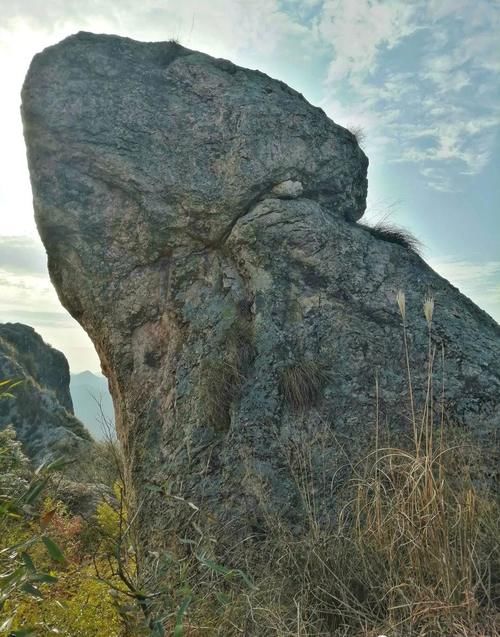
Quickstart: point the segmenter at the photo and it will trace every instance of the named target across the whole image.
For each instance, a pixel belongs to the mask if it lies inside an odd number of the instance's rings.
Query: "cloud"
[[[496,277],[500,280],[500,261],[479,262],[463,261],[457,260],[452,257],[437,258],[432,260],[432,266],[440,272],[446,278],[454,281],[458,284],[472,284],[476,285],[486,283],[487,286],[491,278]]]
[[[500,125],[500,60],[497,35],[500,29],[500,4],[484,0],[419,0],[413,3],[395,1],[383,2],[375,0],[327,0],[318,17],[318,30],[325,43],[330,43],[332,58],[325,84],[324,109],[343,125],[361,125],[366,128],[370,153],[376,157],[382,155],[389,161],[417,164],[422,177],[432,189],[456,191],[463,183],[463,175],[477,175],[490,161]]]
[[[18,274],[11,271],[0,269],[0,282],[1,314],[2,318],[7,312],[18,311],[31,311],[35,308],[43,308],[43,312],[50,312],[62,314],[67,314],[61,305],[48,277],[37,274],[32,275],[26,274]]]
[[[318,31],[323,40],[331,43],[334,54],[334,58],[329,67],[327,81],[332,82],[356,74],[369,74],[373,72],[379,53],[384,49],[390,49],[394,47],[417,28],[413,18],[414,8],[408,3],[395,0],[384,1],[380,0],[327,0],[323,3],[321,14],[317,24]]]
[[[27,274],[36,276],[47,277],[46,256],[45,251],[40,241],[28,236],[0,236],[0,269],[15,274]]]
[[[39,330],[42,327],[47,327],[57,329],[65,328],[70,329],[74,329],[75,327],[69,315],[58,312],[52,312],[24,310],[15,309],[7,312],[2,316],[4,322],[19,322],[27,325],[34,326]]]
[[[496,320],[500,323],[500,261],[475,262],[464,260],[459,260],[452,257],[429,258],[429,264],[442,276],[448,280],[488,312]]]
[[[0,321],[5,322],[18,322],[29,325],[35,329],[46,341],[63,352],[67,356],[72,371],[81,371],[87,369],[98,370],[100,366],[94,349],[88,337],[79,325],[61,305],[47,275],[43,276],[36,270],[27,274],[0,269]]]
[[[2,10],[2,21],[8,31],[24,29],[44,32],[53,35],[62,31],[66,34],[79,30],[87,30],[116,33],[144,40],[164,40],[175,37],[187,46],[208,51],[215,55],[238,56],[239,52],[252,48],[262,51],[272,51],[286,44],[287,39],[304,38],[309,30],[302,24],[297,11],[286,10],[280,0],[254,0],[247,2],[228,0],[213,0],[209,3],[192,0],[174,0],[170,2],[159,2],[155,0],[144,0],[139,3],[134,0],[111,0],[107,2],[92,0],[83,3],[78,0],[50,0],[43,2],[36,0],[21,2],[11,2]]]

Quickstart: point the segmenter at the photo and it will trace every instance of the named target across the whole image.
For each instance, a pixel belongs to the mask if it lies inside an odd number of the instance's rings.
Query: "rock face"
[[[53,391],[59,403],[69,412],[73,414],[73,405],[70,390],[70,374],[68,362],[64,354],[45,343],[41,337],[32,327],[18,323],[0,324],[0,338],[7,342],[16,350],[17,360],[24,370],[28,374],[41,386]]]
[[[259,532],[263,508],[298,526],[309,511],[296,477],[302,465],[315,483],[315,514],[326,519],[334,510],[336,492],[346,478],[346,455],[354,459],[373,434],[375,414],[375,374],[378,378],[381,422],[409,437],[408,404],[400,314],[395,299],[399,289],[406,291],[407,327],[416,398],[419,405],[425,392],[428,328],[421,309],[424,298],[432,293],[436,303],[431,337],[439,352],[445,348],[446,417],[473,430],[478,439],[488,440],[500,420],[500,331],[497,324],[408,249],[376,238],[355,223],[365,210],[367,160],[353,136],[280,81],[171,43],[141,43],[121,38],[80,33],[35,56],[23,88],[23,115],[37,224],[47,250],[51,277],[64,305],[86,330],[96,346],[114,398],[117,426],[138,502],[144,545],[155,550],[167,543],[173,515],[179,527],[193,516],[192,502],[217,532]],[[441,368],[436,361],[437,385],[441,384]]]
[[[69,389],[70,376],[68,363],[63,354],[45,343],[32,327],[21,324],[0,324],[0,379],[24,379],[22,384],[14,390],[15,398],[6,400],[0,400],[0,429],[12,424],[16,432],[17,438],[22,442],[25,453],[37,464],[48,458],[64,455],[70,457],[84,454],[91,443],[91,438],[81,422],[75,418]]]

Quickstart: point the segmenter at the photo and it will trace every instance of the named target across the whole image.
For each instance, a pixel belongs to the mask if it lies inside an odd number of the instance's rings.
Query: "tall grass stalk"
[[[407,378],[410,404],[413,429],[415,447],[419,452],[418,433],[416,422],[415,407],[413,391],[412,375],[411,374],[410,362],[406,322],[406,301],[404,292],[399,290],[396,299],[402,319],[403,333],[403,337],[405,354]]]

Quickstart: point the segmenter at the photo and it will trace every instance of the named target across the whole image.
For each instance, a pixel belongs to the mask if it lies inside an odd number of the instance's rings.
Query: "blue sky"
[[[44,254],[34,224],[19,111],[19,91],[31,57],[39,50],[78,30],[115,33],[143,40],[177,39],[184,45],[261,70],[288,83],[342,125],[363,130],[363,146],[370,159],[367,220],[387,219],[411,230],[424,244],[423,256],[437,270],[500,322],[500,0],[210,0],[87,0],[0,0],[0,69],[3,93],[0,105],[0,174],[0,321],[17,320],[33,325],[48,341],[65,352],[74,371],[99,368],[97,358],[85,334],[60,305],[46,275]]]

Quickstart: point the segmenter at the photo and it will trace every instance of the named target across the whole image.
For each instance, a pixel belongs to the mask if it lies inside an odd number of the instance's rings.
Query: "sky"
[[[79,30],[122,35],[145,41],[176,39],[183,45],[262,71],[289,84],[339,124],[360,131],[361,143],[370,160],[367,222],[384,220],[406,227],[422,241],[424,259],[500,323],[500,0],[140,0],[0,0],[0,75],[2,82],[0,117],[0,321],[18,321],[31,325],[49,342],[67,355],[72,372],[99,370],[99,362],[87,335],[62,307],[47,276],[45,254],[35,226],[19,109],[21,85],[33,54]]]

